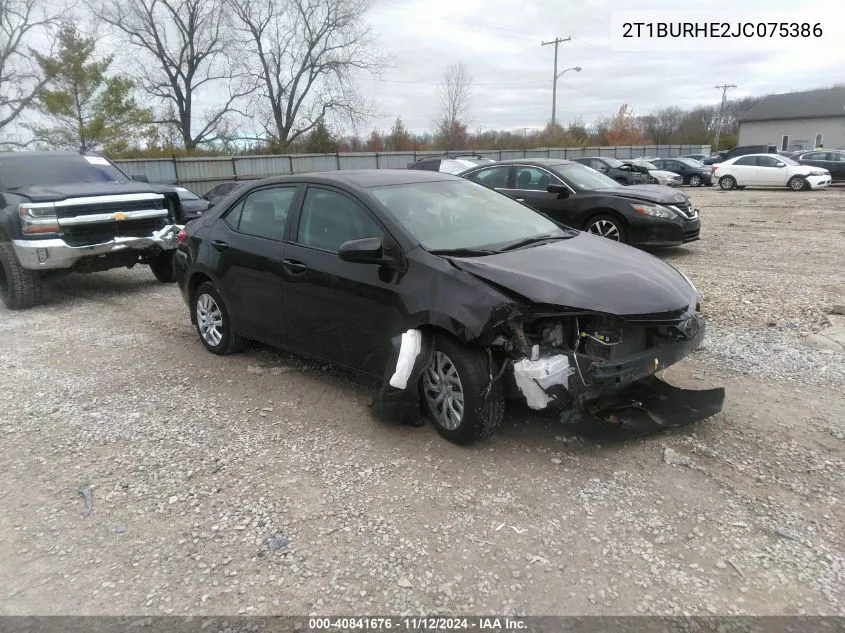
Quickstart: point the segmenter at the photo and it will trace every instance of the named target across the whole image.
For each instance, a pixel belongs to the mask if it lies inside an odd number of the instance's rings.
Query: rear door
[[[245,336],[284,347],[287,338],[283,294],[284,273],[282,264],[286,251],[284,240],[290,209],[294,204],[298,191],[297,185],[262,188],[251,192],[217,220],[211,230],[209,252],[217,258],[209,263],[217,273],[226,305],[237,329]]]

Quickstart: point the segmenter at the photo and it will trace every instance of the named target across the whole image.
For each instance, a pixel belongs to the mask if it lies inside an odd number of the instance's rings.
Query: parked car
[[[769,154],[753,154],[730,159],[720,164],[713,175],[723,190],[742,188],[749,186],[768,187],[787,187],[794,191],[824,188],[831,184],[831,175],[827,170],[807,165],[802,165],[787,157]]]
[[[506,196],[462,178],[425,170],[374,170],[370,169],[277,177],[253,183],[181,230],[176,266],[178,282],[203,346],[212,354],[231,354],[251,339],[383,378],[372,409],[377,415],[414,423],[425,414],[444,438],[463,445],[490,436],[503,423],[506,395],[521,398],[534,410],[557,406],[566,420],[625,430],[642,422],[654,430],[705,418],[721,410],[725,390],[685,391],[665,384],[654,375],[694,351],[704,338],[704,322],[699,313],[700,295],[686,276],[655,257],[620,244],[559,225]],[[596,172],[575,166],[593,178]]]
[[[796,162],[803,165],[808,165],[825,169],[830,173],[833,182],[845,181],[845,150],[822,150],[816,151],[809,151],[801,152],[791,157]]]
[[[188,189],[181,187],[174,187],[180,199],[183,213],[184,220],[187,221],[198,218],[209,208],[210,204],[208,201],[199,197]]]
[[[453,174],[456,174],[470,167],[478,165],[491,164],[497,161],[477,154],[447,154],[440,157],[430,157],[422,159],[407,165],[408,169],[436,171]]]
[[[742,146],[737,146],[727,151],[721,152],[702,161],[705,165],[713,165],[744,155],[769,153],[770,154],[778,154],[778,148],[774,145],[744,145]]]
[[[649,174],[655,183],[660,185],[674,187],[680,187],[683,183],[683,178],[674,173],[660,169],[654,163],[640,159],[629,159],[622,162],[629,164]]]
[[[209,202],[209,208],[215,205],[222,199],[234,191],[247,184],[245,181],[229,181],[217,185],[201,197],[205,200]]]
[[[679,157],[682,158],[688,158],[699,161],[702,161],[710,156],[709,154],[695,153],[693,154],[689,154],[681,156]]]
[[[92,272],[124,267],[131,268],[139,263],[149,265],[156,278],[162,282],[174,282],[173,255],[176,247],[177,221],[181,214],[179,199],[173,188],[149,184],[142,178],[131,179],[106,158],[97,153],[57,152],[20,152],[0,154],[0,298],[8,309],[25,309],[40,303],[42,296],[42,283],[45,276],[69,272]]]
[[[498,162],[495,166],[478,167],[462,172],[461,176],[500,191],[538,210],[553,220],[603,237],[641,247],[675,246],[698,240],[700,232],[700,214],[691,204],[688,197],[677,189],[656,185],[636,185],[624,186],[603,174],[576,162],[559,159],[515,159]]]
[[[652,184],[656,182],[646,171],[640,170],[633,166],[615,158],[607,157],[579,157],[571,159],[575,162],[585,165],[613,179],[618,183],[623,185]]]
[[[696,187],[704,185],[707,186],[712,186],[712,169],[701,162],[694,159],[683,157],[660,159],[652,162],[656,167],[662,170],[674,173],[681,177],[683,183]]]

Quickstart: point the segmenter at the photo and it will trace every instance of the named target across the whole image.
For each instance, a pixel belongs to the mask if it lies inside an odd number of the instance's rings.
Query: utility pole
[[[738,86],[731,84],[724,84],[715,86],[716,89],[722,89],[722,96],[720,109],[717,124],[717,129],[715,139],[715,146],[714,151],[718,152],[720,136],[726,99],[726,93],[728,89],[735,88]]]
[[[542,42],[541,45],[554,45],[554,63],[553,86],[552,120],[552,129],[554,129],[556,112],[556,88],[558,76],[558,48],[560,44],[571,40],[571,37],[562,38],[556,37],[553,41],[547,42]]]

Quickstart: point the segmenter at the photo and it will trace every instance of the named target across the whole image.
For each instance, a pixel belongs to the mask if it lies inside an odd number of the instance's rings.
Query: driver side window
[[[508,179],[510,167],[506,167],[498,166],[479,170],[467,176],[471,180],[492,188],[508,188]]]
[[[547,191],[548,184],[561,184],[561,181],[548,172],[539,168],[518,166],[516,169],[516,189],[520,190],[541,191]]]

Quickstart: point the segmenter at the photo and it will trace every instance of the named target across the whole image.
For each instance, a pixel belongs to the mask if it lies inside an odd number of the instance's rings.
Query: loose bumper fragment
[[[371,404],[372,414],[381,419],[404,424],[420,424],[423,418],[418,387],[419,381],[425,368],[430,364],[434,349],[432,339],[419,330],[409,330],[391,339],[391,353],[386,365],[384,379]]]
[[[700,421],[712,416],[722,410],[725,394],[724,388],[701,390],[692,390],[676,387],[656,378],[649,378],[632,384],[607,399],[597,401],[581,411],[566,411],[562,417],[569,431],[585,438],[605,441],[622,440],[648,435]]]

